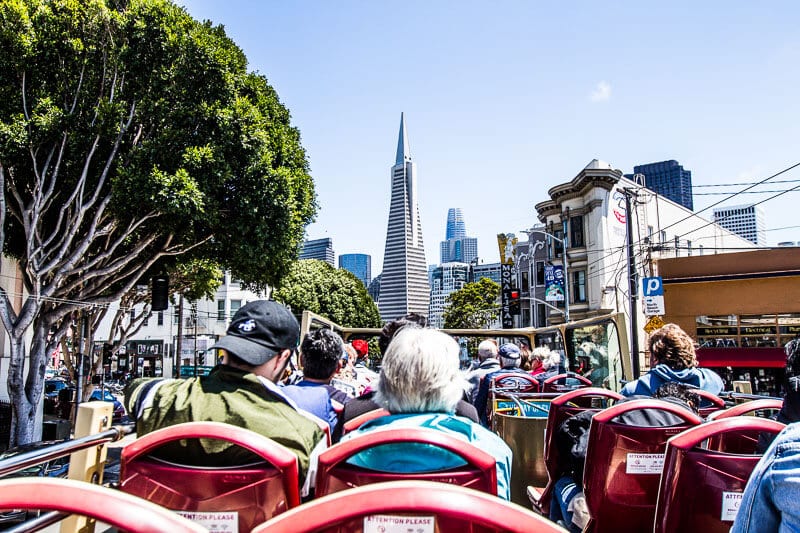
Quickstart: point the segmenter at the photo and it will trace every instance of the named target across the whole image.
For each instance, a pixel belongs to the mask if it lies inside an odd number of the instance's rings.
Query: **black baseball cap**
[[[298,322],[289,309],[276,301],[268,300],[258,300],[248,303],[239,309],[235,314],[225,336],[219,339],[212,347],[226,350],[246,362],[254,366],[260,365],[268,361],[278,353],[286,349],[292,350],[296,348],[299,340],[300,328]]]

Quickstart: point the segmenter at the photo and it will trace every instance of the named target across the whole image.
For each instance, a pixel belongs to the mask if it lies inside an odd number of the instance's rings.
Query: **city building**
[[[501,282],[501,266],[499,262],[495,263],[485,264],[473,264],[472,277],[471,281],[475,282],[480,280],[482,278],[487,278],[498,284]]]
[[[764,217],[764,212],[758,205],[751,204],[740,205],[714,208],[713,213],[714,221],[719,225],[757,245],[766,246],[766,233]]]
[[[439,328],[444,328],[444,323],[443,315],[447,305],[447,297],[453,292],[460,289],[469,281],[470,265],[463,263],[452,262],[443,264],[435,268],[432,273],[429,310],[428,319],[430,327]]]
[[[372,279],[367,288],[367,292],[372,298],[375,302],[379,301],[380,294],[381,280],[381,274]]]
[[[548,258],[548,237],[544,225],[537,225],[527,231],[528,241],[517,243],[514,249],[514,264],[516,275],[516,286],[520,291],[520,315],[515,320],[517,327],[547,327],[548,306],[558,308],[556,302],[546,302],[545,297],[545,268]]]
[[[342,268],[352,273],[364,283],[365,287],[369,286],[371,279],[371,256],[366,254],[353,253],[351,254],[341,254],[338,259],[339,268]]]
[[[634,166],[634,175],[625,175],[625,177],[633,181],[638,181],[633,177],[638,174],[644,175],[644,183],[639,183],[649,189],[673,201],[689,210],[693,210],[692,180],[691,171],[684,169],[676,160],[670,160]]]
[[[389,321],[413,312],[427,316],[430,294],[421,223],[419,213],[416,182],[416,166],[411,158],[404,118],[402,114],[395,163],[391,169],[391,197],[380,292],[378,304],[382,320]]]
[[[460,208],[449,208],[448,213],[445,240],[440,243],[440,263],[443,264],[451,262],[457,262],[470,263],[476,259],[478,255],[478,251],[477,238],[466,236],[466,229],[462,213]]]
[[[299,259],[315,259],[324,261],[333,267],[335,267],[335,255],[331,238],[321,238],[323,239],[309,240],[304,242],[301,251],[299,255]]]
[[[565,310],[557,311],[548,307],[548,324],[561,323],[568,309],[570,321],[617,312],[630,313],[627,241],[627,227],[631,228],[633,267],[637,278],[652,276],[654,259],[730,253],[754,247],[753,243],[695,214],[687,208],[626,178],[610,164],[594,159],[570,181],[552,187],[548,192],[550,199],[536,204],[538,219],[548,233],[567,243],[566,293]],[[548,262],[564,266],[564,248],[558,240],[548,239]],[[640,351],[644,346],[644,318],[639,301],[635,303],[638,326],[635,331]],[[631,206],[632,213],[627,211],[627,204]]]

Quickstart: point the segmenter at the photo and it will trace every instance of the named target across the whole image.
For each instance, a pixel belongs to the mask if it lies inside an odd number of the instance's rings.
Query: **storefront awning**
[[[784,368],[786,360],[783,348],[701,348],[696,351],[700,367],[741,367],[764,368]]]

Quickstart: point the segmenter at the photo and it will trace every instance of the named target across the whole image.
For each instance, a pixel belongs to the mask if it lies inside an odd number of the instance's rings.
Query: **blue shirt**
[[[510,482],[512,458],[512,451],[498,435],[467,419],[459,416],[441,413],[413,413],[391,415],[378,418],[366,423],[356,430],[342,437],[343,441],[370,431],[411,427],[416,428],[430,428],[455,436],[473,444],[496,459],[497,491],[499,497],[510,501]],[[360,467],[389,472],[427,472],[464,466],[465,462],[458,456],[445,450],[435,450],[426,445],[411,443],[400,443],[393,445],[381,446],[356,454],[348,462]],[[424,453],[420,453],[420,445],[425,447]]]
[[[702,389],[716,395],[722,391],[724,384],[719,375],[712,370],[705,368],[688,368],[675,371],[665,364],[658,364],[646,374],[637,379],[626,384],[619,393],[624,396],[640,395],[647,396],[652,396],[661,385],[667,382],[675,382],[684,384],[691,387]]]
[[[278,388],[283,394],[294,402],[298,408],[314,415],[324,421],[328,423],[332,435],[337,424],[337,416],[332,404],[328,391],[323,387],[311,387],[296,385],[286,385]]]
[[[747,484],[731,533],[790,532],[800,531],[800,447],[800,423],[794,423],[787,426],[774,440],[754,469]]]

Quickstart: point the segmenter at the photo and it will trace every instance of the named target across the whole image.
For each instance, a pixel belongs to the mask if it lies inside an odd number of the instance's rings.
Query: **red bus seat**
[[[322,533],[345,532],[360,533],[365,529],[365,524],[373,526],[381,521],[390,521],[394,524],[401,520],[407,521],[410,531],[414,531],[423,524],[438,532],[491,533],[549,533],[564,532],[562,528],[520,506],[481,492],[447,484],[424,481],[396,481],[385,483],[375,484],[339,492],[314,500],[274,518],[254,529],[252,533]]]
[[[715,450],[724,450],[730,453],[747,454],[754,453],[759,438],[758,434],[744,432],[739,434],[730,432],[724,432],[710,438],[706,447]],[[775,398],[766,398],[738,404],[728,409],[719,411],[710,415],[709,420],[722,420],[739,417],[753,418],[757,411],[776,411],[782,408],[783,400]]]
[[[430,428],[403,428],[397,429],[376,430],[339,443],[322,452],[318,459],[318,465],[315,494],[321,496],[354,487],[388,481],[415,479],[448,483],[462,486],[497,495],[496,461],[494,457],[475,446],[457,437]],[[441,448],[458,456],[466,462],[465,466],[439,471],[408,473],[384,472],[360,467],[347,463],[348,459],[369,448],[400,443],[420,443]]]
[[[567,372],[549,377],[542,384],[542,392],[565,392],[581,388],[592,387],[592,381],[574,372]],[[558,381],[568,379],[566,378],[574,379],[580,382],[580,385],[575,386],[575,385],[558,384]]]
[[[20,477],[0,480],[0,509],[22,509],[56,511],[84,516],[101,521],[120,530],[136,533],[159,531],[168,531],[178,533],[200,533],[208,531],[203,527],[188,520],[160,506],[137,497],[109,488],[81,481],[46,477]]]
[[[671,403],[654,399],[625,401],[595,414],[590,427],[583,483],[586,500],[590,516],[589,531],[648,531],[652,529],[664,451],[668,439],[684,430],[702,423],[702,419],[688,410]],[[645,427],[626,424],[612,421],[621,415],[643,409],[651,409],[674,415],[685,421],[684,425],[660,427]]]
[[[726,434],[750,434],[756,438],[761,432],[778,433],[784,428],[783,424],[767,419],[747,417],[733,417],[712,421],[685,431],[668,440],[663,471],[660,482],[655,522],[655,533],[662,533],[678,531],[699,531],[705,533],[726,533],[730,530],[745,486],[756,464],[762,456],[753,454],[739,454],[726,449],[711,450],[698,447],[704,442]]]
[[[703,400],[707,403],[712,404],[702,407],[698,406],[699,415],[705,419],[713,413],[725,409],[725,403],[723,399],[706,390],[694,388],[690,391],[696,394]]]
[[[358,428],[365,423],[376,418],[389,415],[389,411],[383,408],[377,408],[357,416],[346,422],[343,426],[343,434],[346,434]]]
[[[783,400],[775,398],[763,398],[738,404],[728,409],[723,410],[713,415],[713,419],[716,420],[745,415],[750,415],[762,410],[780,410],[783,405]]]
[[[268,437],[240,427],[217,422],[190,422],[166,427],[140,437],[122,449],[120,463],[120,490],[141,497],[172,510],[207,512],[237,512],[240,533],[250,531],[252,527],[300,503],[297,456]],[[177,464],[157,459],[149,455],[165,444],[178,440],[194,438],[216,439],[233,443],[252,452],[264,460],[249,465],[226,467],[205,467]]]
[[[600,411],[601,407],[597,406],[598,401],[619,400],[623,398],[620,394],[610,390],[590,387],[575,390],[558,396],[551,401],[545,433],[544,457],[548,478],[547,485],[543,488],[530,487],[528,492],[529,498],[537,511],[547,516],[549,509],[553,486],[558,478],[558,466],[560,461],[557,447],[554,444],[554,436],[557,429],[567,418],[586,410]]]
[[[538,393],[540,390],[540,384],[534,377],[528,374],[510,372],[506,372],[492,377],[489,387],[490,395],[486,407],[486,413],[490,428],[494,427],[492,422],[495,405],[497,400],[511,399],[511,394],[520,393]]]

